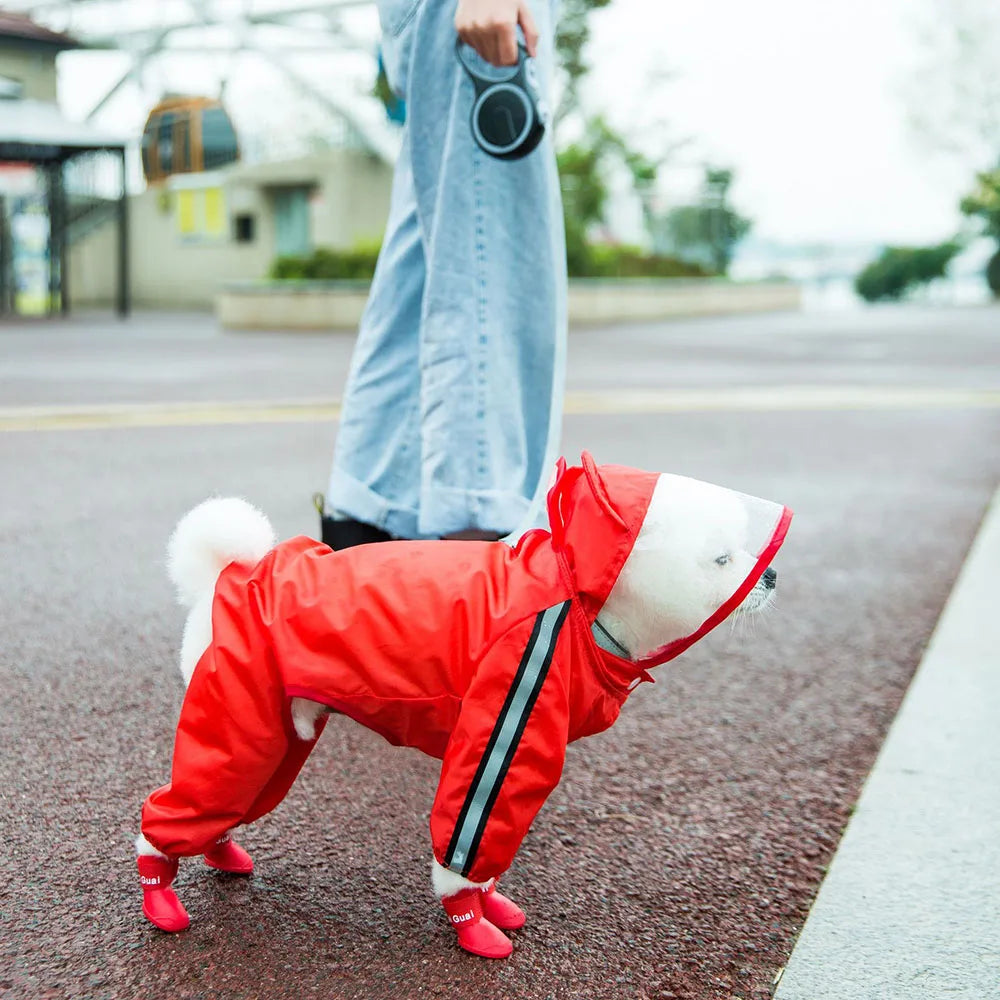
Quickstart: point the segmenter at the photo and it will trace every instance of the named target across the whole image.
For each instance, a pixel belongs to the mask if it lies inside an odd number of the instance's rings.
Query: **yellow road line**
[[[316,404],[274,403],[258,403],[171,404],[162,406],[138,404],[134,406],[25,408],[22,412],[12,409],[0,409],[0,431],[78,430],[265,423],[298,422],[318,422],[336,420],[340,412],[339,403]]]
[[[594,415],[699,412],[869,411],[888,410],[1000,409],[1000,390],[880,386],[757,386],[702,389],[632,389],[567,392],[564,410],[569,415]],[[340,401],[309,399],[268,401],[97,405],[0,408],[0,432],[132,428],[265,423],[335,421],[340,415]]]

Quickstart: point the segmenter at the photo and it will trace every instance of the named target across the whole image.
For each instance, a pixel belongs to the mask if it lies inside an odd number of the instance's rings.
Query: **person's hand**
[[[496,66],[515,65],[518,59],[516,26],[520,25],[525,37],[527,51],[530,56],[535,57],[538,37],[538,32],[526,0],[459,0],[455,20],[455,26],[460,39],[475,50],[483,59]]]

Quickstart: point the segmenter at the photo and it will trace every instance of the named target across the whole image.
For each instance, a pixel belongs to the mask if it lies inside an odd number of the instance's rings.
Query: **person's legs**
[[[402,537],[435,537],[472,528],[510,532],[529,527],[559,443],[564,372],[566,275],[561,202],[551,138],[523,161],[508,162],[491,159],[474,144],[468,122],[475,90],[455,57],[454,3],[384,0],[381,4],[387,70],[393,83],[406,97],[409,120],[394,183],[390,220],[349,377],[327,499],[328,509]],[[549,84],[553,57],[552,0],[539,0],[533,11],[540,31],[538,67],[543,89]]]
[[[472,138],[469,120],[475,88],[455,57],[454,3],[422,4],[414,19],[407,92],[412,173],[420,220],[424,236],[427,270],[421,317],[421,459],[418,527],[421,535],[440,535],[472,526],[507,533],[527,526],[532,499],[544,485],[548,465],[554,460],[561,424],[565,337],[566,272],[562,211],[554,153],[550,135],[532,154],[519,161],[500,161],[482,152]],[[551,0],[540,0],[532,6],[540,34],[537,63],[543,92],[547,91],[553,64],[554,29]]]
[[[419,405],[420,383],[419,358],[419,323],[425,276],[424,250],[409,165],[408,143],[404,141],[395,172],[390,215],[367,306],[361,322],[345,391],[326,503],[327,513],[356,520],[400,537],[416,537],[420,466]],[[324,524],[325,535],[336,526]]]

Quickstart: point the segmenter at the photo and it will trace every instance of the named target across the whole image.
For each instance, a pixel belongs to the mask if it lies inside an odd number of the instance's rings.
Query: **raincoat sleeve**
[[[431,830],[435,856],[440,864],[476,882],[484,882],[505,872],[537,813],[561,777],[569,726],[568,655],[560,656],[560,649],[568,647],[568,636],[562,634],[569,602],[549,609],[509,630],[483,659],[468,690],[444,757],[441,777],[431,816]]]

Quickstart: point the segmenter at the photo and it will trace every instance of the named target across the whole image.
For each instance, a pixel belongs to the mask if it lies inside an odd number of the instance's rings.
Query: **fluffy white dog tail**
[[[208,591],[213,590],[219,574],[231,562],[257,562],[275,545],[276,539],[271,523],[261,511],[240,498],[212,498],[201,503],[182,518],[168,542],[168,573],[177,590],[178,599],[182,606],[190,608]]]
[[[216,580],[223,569],[232,562],[256,563],[276,544],[276,537],[270,522],[261,511],[240,498],[212,498],[197,506],[180,520],[168,544],[168,571],[182,606],[190,609],[181,647],[180,668],[187,684],[199,659],[211,641],[211,607]]]

